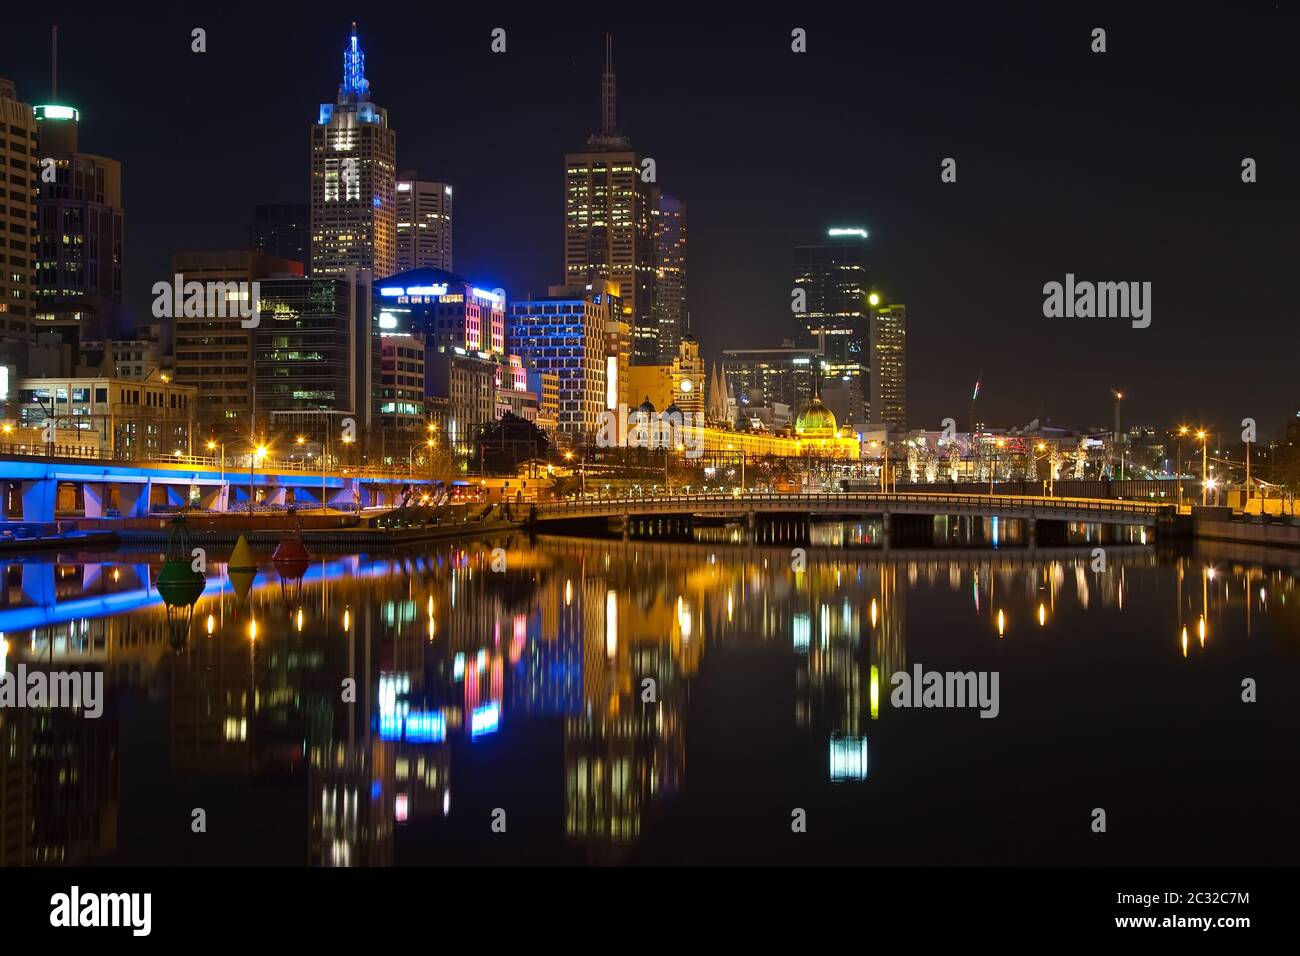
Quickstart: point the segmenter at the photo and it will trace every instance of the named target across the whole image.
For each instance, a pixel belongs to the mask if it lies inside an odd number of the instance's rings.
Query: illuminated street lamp
[[[1207,477],[1208,433],[1206,430],[1202,429],[1196,432],[1196,437],[1202,444],[1202,507],[1206,506],[1208,485]]]
[[[1180,425],[1177,431],[1178,438],[1177,447],[1177,498],[1178,506],[1181,510],[1183,494],[1182,471],[1182,439],[1191,431],[1187,425]]]

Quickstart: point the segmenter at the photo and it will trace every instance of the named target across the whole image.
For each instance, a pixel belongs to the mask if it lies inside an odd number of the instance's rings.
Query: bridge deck
[[[535,508],[536,521],[546,521],[628,515],[646,516],[696,514],[745,516],[751,513],[855,514],[939,514],[1153,525],[1157,517],[1173,509],[1173,503],[1154,501],[934,493],[891,493],[849,492],[810,494],[688,494],[579,499],[570,501],[540,503]]]

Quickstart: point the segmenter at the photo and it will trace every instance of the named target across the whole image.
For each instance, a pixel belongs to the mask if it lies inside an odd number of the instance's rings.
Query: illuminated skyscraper
[[[434,268],[450,272],[452,268],[452,220],[453,190],[451,185],[443,182],[428,182],[419,180],[414,172],[401,173],[396,187],[397,217],[397,271],[402,272],[418,269]]]
[[[604,279],[618,284],[624,319],[632,327],[634,338],[634,363],[658,363],[660,352],[653,304],[655,281],[655,220],[651,184],[643,180],[642,157],[631,148],[630,141],[616,130],[616,88],[610,41],[607,37],[606,68],[602,78],[602,131],[588,139],[587,149],[565,155],[565,285],[582,287]]]
[[[341,275],[346,268],[369,269],[377,279],[397,272],[396,193],[396,156],[395,133],[388,125],[387,111],[371,103],[361,50],[354,22],[349,44],[345,49],[343,76],[336,103],[321,104],[318,119],[311,132],[311,274],[316,275]]]
[[[78,151],[79,112],[72,107],[52,104],[35,106],[41,161],[50,160],[48,174],[43,169],[38,204],[36,295],[33,331],[57,330],[76,353],[87,338],[113,338],[120,329],[119,313],[122,295],[124,213],[122,207],[121,168],[119,161]]]
[[[580,444],[600,428],[602,412],[606,410],[610,399],[607,376],[610,365],[607,347],[610,318],[620,312],[620,303],[611,283],[593,288],[551,287],[547,297],[509,303],[509,351],[520,354],[538,370],[555,373],[559,379],[558,437],[564,445]],[[619,363],[616,353],[613,365],[617,371]]]
[[[871,383],[871,408],[875,421],[888,423],[899,429],[906,429],[906,307],[903,303],[872,306],[870,333],[871,357],[870,377]]]
[[[867,377],[870,361],[865,347],[869,332],[868,297],[870,285],[866,259],[867,231],[860,228],[831,228],[824,242],[795,248],[795,287],[805,293],[805,312],[796,314],[800,345],[824,350],[819,386],[821,397],[842,424],[862,424],[870,420]]]
[[[686,255],[687,221],[685,204],[675,198],[656,189],[654,193],[655,235],[655,280],[654,303],[659,350],[659,363],[670,363],[677,357],[679,345],[687,327],[686,288]]]
[[[18,100],[14,83],[0,77],[0,128],[5,134],[0,140],[0,162],[3,166],[6,198],[0,210],[0,226],[7,235],[6,266],[0,273],[0,330],[5,336],[26,339],[34,308],[34,294],[37,248],[37,191],[39,183],[38,141],[36,118],[31,106]]]

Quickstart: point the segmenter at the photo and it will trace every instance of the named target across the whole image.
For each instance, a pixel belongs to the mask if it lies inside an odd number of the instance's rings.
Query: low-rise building
[[[107,375],[81,377],[29,378],[17,382],[17,421],[1,424],[6,444],[28,446],[32,450],[48,450],[51,446],[74,455],[128,459],[193,454],[198,388],[173,382],[155,370],[142,379]]]

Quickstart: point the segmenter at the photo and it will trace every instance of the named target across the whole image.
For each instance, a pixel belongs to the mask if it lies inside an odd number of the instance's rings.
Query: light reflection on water
[[[10,564],[1,612],[3,664],[104,669],[111,699],[97,722],[58,712],[0,711],[0,781],[15,798],[0,801],[0,862],[253,862],[330,865],[507,862],[763,862],[1114,861],[1179,862],[1181,858],[1252,862],[1295,852],[1295,810],[1282,795],[1295,772],[1277,749],[1295,738],[1297,618],[1294,572],[1220,558],[1161,555],[1128,534],[1106,545],[1106,570],[1096,571],[1089,528],[1059,547],[1027,549],[1014,530],[995,543],[943,535],[958,548],[880,550],[879,529],[858,521],[745,532],[725,526],[617,540],[518,537],[446,547],[412,558],[342,557],[314,561],[300,590],[265,566],[242,602],[217,562],[185,634],[176,633],[151,587],[157,557],[120,555],[67,564]],[[999,670],[1003,705],[996,721],[958,710],[898,710],[891,702],[891,676],[919,664],[928,670]],[[1142,828],[1101,850],[1074,816],[1106,802]],[[179,847],[176,836],[199,804],[221,825],[222,838]],[[1251,813],[1205,834],[1195,828],[1233,812],[1246,793]],[[1241,677],[1264,678],[1259,705],[1239,702]],[[808,810],[809,832],[790,843],[792,807]],[[1168,830],[1162,800],[1183,806],[1182,831]],[[492,548],[505,547],[506,572],[492,572]],[[491,830],[497,808],[509,819],[506,835]]]

